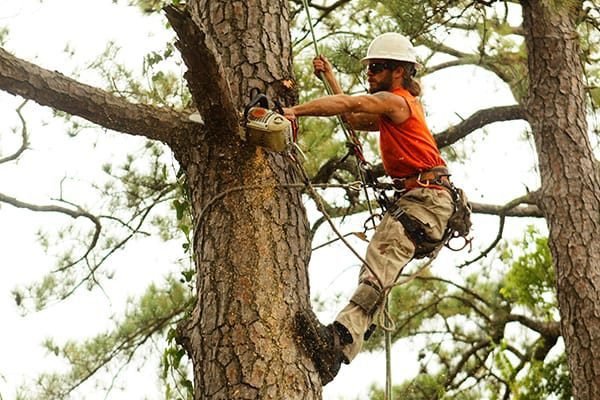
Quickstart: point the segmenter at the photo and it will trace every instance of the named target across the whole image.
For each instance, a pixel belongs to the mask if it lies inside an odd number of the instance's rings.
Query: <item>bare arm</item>
[[[318,55],[313,61],[314,73],[321,79],[323,79],[330,88],[333,94],[345,94],[334,74],[332,65],[328,59],[323,55]],[[365,131],[374,131],[378,129],[378,116],[371,114],[354,112],[342,113],[342,117],[352,128]]]
[[[375,121],[382,115],[388,116],[393,122],[400,123],[407,119],[409,115],[409,111],[406,102],[402,97],[394,95],[388,92],[379,92],[371,95],[365,95],[353,96],[342,94],[321,97],[308,102],[284,109],[286,117],[291,119],[302,116],[324,116],[343,115],[349,113],[355,114],[359,123],[369,127],[377,126]]]

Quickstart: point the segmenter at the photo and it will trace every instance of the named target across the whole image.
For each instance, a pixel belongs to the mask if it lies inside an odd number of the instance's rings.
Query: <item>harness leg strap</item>
[[[372,315],[377,309],[381,303],[383,299],[382,292],[380,288],[374,283],[365,280],[360,283],[357,288],[350,300],[350,302],[358,306],[365,311],[368,315]]]

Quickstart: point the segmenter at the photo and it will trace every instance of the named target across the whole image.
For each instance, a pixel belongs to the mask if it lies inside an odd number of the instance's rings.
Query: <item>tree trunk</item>
[[[315,399],[321,397],[321,386],[311,364],[296,343],[292,322],[296,309],[309,306],[307,266],[310,255],[309,227],[299,190],[284,185],[299,182],[290,157],[254,148],[241,141],[236,130],[214,126],[194,148],[183,145],[173,150],[186,172],[191,193],[196,227],[194,249],[197,268],[198,301],[190,320],[181,327],[182,340],[193,362],[196,399]],[[234,2],[196,1],[187,3],[190,17],[206,37],[206,43],[217,55],[218,69],[229,84],[231,98],[240,111],[251,89],[255,87],[286,103],[292,98],[282,82],[291,76],[292,62],[288,6],[287,1],[255,0]],[[206,110],[205,99],[191,89],[200,110]],[[202,115],[207,124],[219,115]],[[217,80],[219,76],[209,76],[207,80]],[[196,43],[182,43],[194,47]],[[186,39],[179,34],[180,42]]]
[[[600,179],[594,155],[588,138],[582,64],[576,26],[576,18],[581,7],[580,1],[564,2],[544,0],[522,1],[529,67],[530,87],[527,109],[537,148],[542,185],[539,204],[548,222],[550,235],[550,245],[557,273],[558,299],[564,336],[575,399],[600,400],[600,242],[598,238],[600,234]]]

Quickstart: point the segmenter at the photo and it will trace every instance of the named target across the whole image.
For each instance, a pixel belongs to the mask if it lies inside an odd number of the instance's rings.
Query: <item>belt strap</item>
[[[401,178],[392,178],[393,185],[398,190],[406,190],[421,187],[429,187],[431,186],[446,187],[450,186],[449,178],[450,174],[448,168],[444,166],[438,166],[440,167],[435,167],[429,170],[423,171],[415,175]]]

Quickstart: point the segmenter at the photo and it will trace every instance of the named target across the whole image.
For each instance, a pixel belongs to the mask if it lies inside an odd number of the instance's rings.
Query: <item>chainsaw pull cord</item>
[[[347,139],[350,143],[356,157],[360,180],[364,185],[364,191],[370,214],[372,216],[374,215],[369,196],[365,178],[365,170],[368,166],[363,154],[361,145],[356,134],[352,128],[347,125],[342,117],[338,115],[338,120]],[[391,333],[389,329],[384,329],[386,356],[386,387],[384,400],[391,400],[392,393],[391,340]],[[310,14],[308,0],[303,0],[303,4],[306,12],[313,43],[315,48],[316,56],[320,54]],[[386,320],[390,321],[389,314],[389,291],[387,291],[384,308],[385,310]],[[321,71],[320,77],[325,86],[328,94],[333,94],[332,88],[326,80]],[[366,266],[369,270],[377,279],[380,283],[382,282],[372,269],[367,264]],[[372,218],[373,227],[375,228],[375,222]]]
[[[293,119],[295,120],[290,121],[291,125],[292,139],[293,143],[296,144],[299,130],[299,125],[297,119]],[[273,102],[275,107],[275,110],[282,115],[284,115],[284,112],[282,103],[277,99],[276,98]]]

